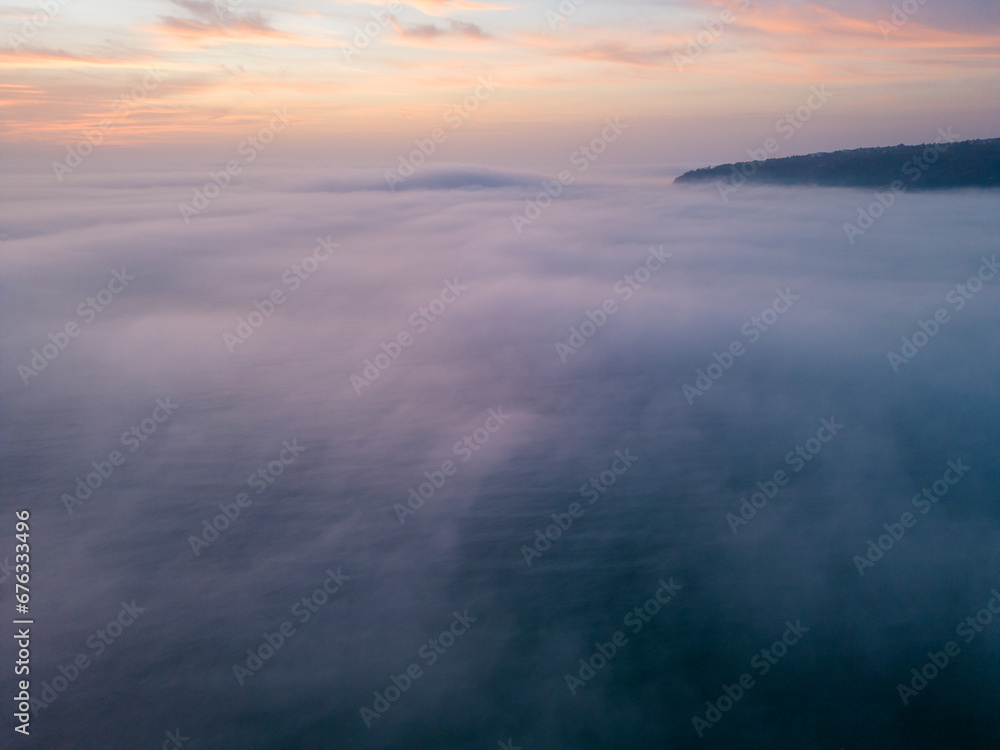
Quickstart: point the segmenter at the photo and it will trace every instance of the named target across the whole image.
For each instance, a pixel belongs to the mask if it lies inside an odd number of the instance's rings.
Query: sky
[[[828,86],[830,100],[788,147],[786,154],[862,146],[930,142],[937,127],[952,126],[966,138],[997,136],[996,110],[1000,95],[1000,4],[994,0],[909,0],[904,6],[884,0],[773,1],[769,0],[683,0],[664,2],[415,0],[385,5],[307,0],[279,3],[248,0],[64,1],[8,5],[0,14],[3,75],[0,91],[4,114],[0,147],[59,152],[105,122],[102,145],[154,152],[177,145],[217,153],[266,126],[275,109],[287,112],[294,134],[273,150],[290,157],[327,158],[367,165],[381,164],[446,122],[446,113],[468,101],[458,132],[441,152],[450,161],[520,165],[561,162],[575,143],[589,141],[608,117],[626,120],[633,132],[609,162],[636,163],[653,159],[715,163],[735,159],[773,132],[776,119],[806,103],[812,86]],[[483,80],[493,83],[487,96],[471,99]]]

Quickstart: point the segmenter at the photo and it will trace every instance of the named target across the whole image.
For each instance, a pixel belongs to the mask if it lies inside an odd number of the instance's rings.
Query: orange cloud
[[[139,53],[133,57],[121,58],[75,54],[63,50],[35,49],[24,48],[19,52],[5,56],[3,60],[4,67],[8,69],[74,69],[84,67],[117,68],[134,68],[153,63],[160,62],[162,58],[151,55]]]

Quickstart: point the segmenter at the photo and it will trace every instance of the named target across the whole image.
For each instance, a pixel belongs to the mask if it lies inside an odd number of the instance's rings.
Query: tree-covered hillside
[[[844,187],[884,188],[899,180],[907,189],[938,189],[972,187],[1000,187],[1000,138],[957,142],[943,142],[914,146],[900,145],[891,147],[865,148],[729,164],[690,171],[676,178],[676,183],[692,183],[706,181],[721,181],[733,186],[747,183]]]

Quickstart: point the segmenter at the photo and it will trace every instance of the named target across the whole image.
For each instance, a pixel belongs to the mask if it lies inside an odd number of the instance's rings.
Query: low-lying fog
[[[686,188],[640,174],[570,186],[546,206],[526,207],[553,175],[430,168],[403,189],[388,191],[380,172],[263,169],[226,187],[187,223],[179,209],[206,180],[204,172],[77,174],[59,186],[51,176],[13,175],[2,251],[2,527],[13,534],[14,508],[32,510],[33,694],[56,699],[32,722],[32,740],[47,748],[158,748],[178,728],[188,748],[523,748],[966,748],[991,746],[997,734],[1000,625],[987,606],[1000,582],[998,564],[998,212],[995,192],[904,194],[852,245],[843,228],[876,198],[860,190],[745,188],[722,200],[714,187]],[[8,708],[16,686],[6,665],[2,682]],[[947,666],[926,670],[951,640]]]

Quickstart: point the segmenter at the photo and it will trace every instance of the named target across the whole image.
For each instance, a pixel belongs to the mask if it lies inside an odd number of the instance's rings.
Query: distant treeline
[[[790,185],[811,185],[835,187],[885,188],[897,180],[909,189],[940,189],[970,187],[1000,187],[1000,138],[956,142],[939,141],[933,144],[855,149],[730,164],[690,171],[676,178],[676,183],[691,183],[707,181],[721,181],[730,186],[743,185],[744,179],[748,183]]]

